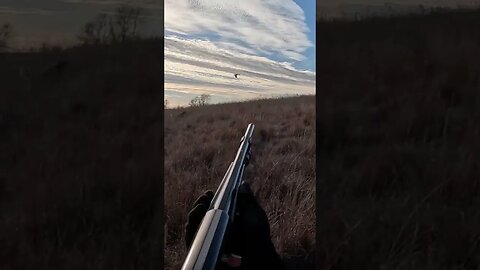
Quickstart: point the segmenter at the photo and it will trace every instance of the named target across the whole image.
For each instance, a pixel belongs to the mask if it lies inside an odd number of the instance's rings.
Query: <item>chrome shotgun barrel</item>
[[[240,142],[240,146],[237,152],[234,160],[229,166],[226,173],[217,190],[211,203],[209,208],[201,222],[195,236],[185,261],[181,270],[213,270],[218,267],[222,256],[224,245],[228,236],[228,231],[233,221],[235,214],[236,201],[238,189],[243,180],[242,179],[244,169],[248,165],[250,157],[250,150],[254,128],[254,124],[250,123],[245,133]]]

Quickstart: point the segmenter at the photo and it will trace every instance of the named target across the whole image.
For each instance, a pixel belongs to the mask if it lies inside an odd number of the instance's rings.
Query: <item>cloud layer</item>
[[[310,30],[306,25],[304,12],[294,1],[280,0],[250,0],[238,1],[216,0],[165,0],[165,97],[171,105],[185,105],[194,97],[204,93],[211,94],[213,102],[224,102],[281,95],[302,94],[315,94],[315,73],[311,71],[303,71],[294,67],[294,63],[305,60],[306,50],[314,45],[307,35]],[[237,78],[233,77],[236,73],[240,74]]]
[[[279,54],[286,59],[304,60],[303,52],[314,44],[308,39],[306,33],[310,30],[306,27],[304,12],[295,2],[284,0],[272,0],[266,1],[256,0],[229,1],[225,0],[165,0],[165,30],[171,32],[179,34],[212,34],[224,41],[228,41],[241,44],[242,46],[264,54]]]
[[[186,105],[190,99],[201,94],[207,93],[212,95],[213,102],[224,102],[263,97],[270,97],[278,95],[299,94],[315,94],[315,73],[310,71],[303,71],[295,69],[289,62],[278,62],[261,56],[257,56],[243,52],[242,48],[236,50],[235,45],[222,43],[218,44],[207,40],[189,39],[173,36],[166,36],[165,41],[165,97],[171,105]],[[237,79],[234,74],[240,74]]]

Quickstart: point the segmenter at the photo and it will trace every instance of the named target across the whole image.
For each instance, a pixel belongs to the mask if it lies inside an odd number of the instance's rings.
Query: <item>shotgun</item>
[[[240,145],[233,162],[231,162],[224,177],[219,186],[206,213],[199,226],[185,261],[181,270],[214,270],[220,265],[225,245],[228,240],[228,235],[235,215],[237,194],[239,186],[243,182],[242,178],[245,167],[248,165],[251,154],[250,150],[254,128],[254,124],[250,122],[244,135],[240,141]]]

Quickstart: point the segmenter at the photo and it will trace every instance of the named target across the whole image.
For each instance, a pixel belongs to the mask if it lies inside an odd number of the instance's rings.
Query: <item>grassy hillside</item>
[[[480,64],[480,10],[450,11],[444,10],[424,15],[411,15],[392,18],[374,18],[356,21],[317,21],[318,90],[317,117],[317,181],[318,213],[317,220],[320,229],[317,233],[318,266],[323,269],[480,269]]]
[[[166,227],[165,269],[180,269],[187,252],[184,243],[184,227],[187,214],[190,210],[195,199],[207,189],[216,190],[229,164],[233,159],[239,145],[239,141],[249,122],[256,124],[253,140],[251,165],[246,169],[245,180],[251,183],[252,189],[269,218],[272,238],[276,248],[290,269],[313,269],[315,238],[315,98],[311,96],[271,100],[264,100],[241,103],[215,105],[193,108],[165,110],[165,209]]]
[[[158,76],[163,73],[162,40],[146,40],[118,46],[81,47],[64,50],[46,50],[34,53],[0,54],[0,269],[145,269],[149,266],[161,265],[161,204],[163,108],[163,83]]]

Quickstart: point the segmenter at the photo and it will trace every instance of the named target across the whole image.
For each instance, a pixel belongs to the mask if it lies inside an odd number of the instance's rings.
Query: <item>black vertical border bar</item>
[[[159,212],[161,224],[159,241],[160,239],[160,250],[159,254],[160,260],[159,259],[160,266],[155,269],[164,269],[164,250],[165,242],[164,219],[165,212],[164,209],[164,159],[165,155],[164,150],[165,149],[164,144],[164,127],[161,133],[161,141],[159,150],[161,154],[161,159],[162,161],[160,165],[161,169],[160,192]],[[162,56],[161,79],[164,86],[164,66],[165,68],[164,61],[164,39],[165,35],[164,30],[164,20],[165,16],[164,15],[165,11],[164,4],[164,0],[159,0],[163,9],[162,16],[163,18],[161,28],[162,41],[161,56]],[[164,103],[165,98],[164,96],[165,92],[164,91],[164,87],[161,89],[162,93],[162,106]],[[163,120],[163,127],[165,122],[164,119],[164,110],[162,110],[162,115],[161,119]]]
[[[320,93],[318,85],[319,77],[318,73],[320,60],[318,56],[319,55],[317,50],[318,46],[319,32],[319,2],[322,0],[316,0],[316,15],[315,32],[316,30],[315,39],[316,60],[315,63],[316,67],[315,92],[315,136],[316,138],[315,143],[316,151],[315,156],[316,160],[315,173],[315,204],[315,248],[316,246],[315,255],[315,269],[320,269],[321,264],[320,261],[320,245],[321,241],[320,236],[321,225],[319,221],[320,214],[320,208],[321,200],[320,196],[321,184],[319,176],[319,155],[321,152],[319,138],[320,133],[318,120],[319,112],[318,101],[320,97]]]
[[[149,249],[150,254],[148,256],[149,261],[147,265],[149,270],[155,270],[164,269],[164,249],[165,245],[164,208],[164,159],[165,155],[164,150],[164,117],[165,115],[164,110],[160,110],[161,114],[160,116],[162,129],[152,148],[152,154],[159,156],[158,178],[157,189],[159,193],[155,207],[154,219],[151,225],[151,237],[155,237],[151,241],[151,245]],[[161,4],[162,9],[161,16],[162,16],[161,23],[158,27],[161,27],[161,45],[158,49],[161,50],[161,59],[159,59],[161,66],[161,71],[158,79],[161,80],[163,86],[164,86],[164,29],[164,0],[158,0]],[[162,105],[163,106],[165,97],[164,94],[164,87],[157,91],[161,91]]]
[[[164,178],[164,159],[165,155],[164,150],[164,127],[161,134],[162,137],[160,151],[162,159],[161,166],[160,201],[159,206],[160,210],[159,213],[161,216],[160,221],[161,219],[160,240],[161,246],[159,254],[160,256],[160,263],[161,267],[156,268],[159,269],[163,269],[164,261],[164,246],[165,241],[164,220]],[[161,47],[162,55],[161,81],[162,80],[164,84],[164,37],[164,20],[162,20],[162,26],[161,24],[162,32],[162,49]],[[164,87],[161,89],[162,93],[162,106],[164,103],[165,98],[164,95]],[[162,16],[164,19],[164,11],[165,13],[164,4],[164,0],[160,0],[162,3],[163,11]],[[164,109],[162,111],[163,127],[165,123],[164,118]]]

